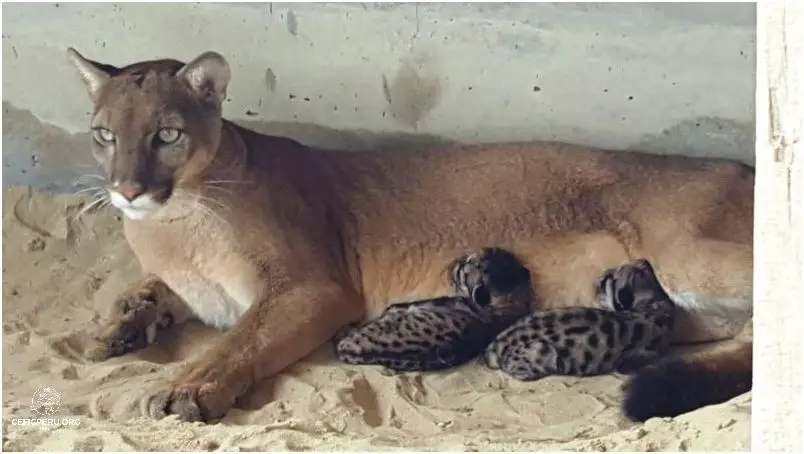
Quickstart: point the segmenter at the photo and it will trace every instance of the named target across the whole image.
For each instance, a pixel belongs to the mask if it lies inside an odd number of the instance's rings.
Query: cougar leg
[[[237,398],[248,391],[255,382],[276,374],[330,340],[340,328],[364,316],[364,306],[358,295],[333,282],[308,282],[283,294],[271,296],[254,304],[225,336],[219,344],[190,366],[170,385],[152,392],[142,400],[142,410],[151,417],[160,418],[168,414],[178,414],[183,420],[207,421],[219,418],[229,411]]]

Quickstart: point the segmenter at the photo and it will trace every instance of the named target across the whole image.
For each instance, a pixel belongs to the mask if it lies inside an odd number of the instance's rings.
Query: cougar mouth
[[[147,191],[130,198],[115,189],[110,188],[108,191],[109,199],[112,205],[119,209],[126,217],[132,220],[140,220],[148,218],[161,208],[171,196],[172,192],[170,188]]]

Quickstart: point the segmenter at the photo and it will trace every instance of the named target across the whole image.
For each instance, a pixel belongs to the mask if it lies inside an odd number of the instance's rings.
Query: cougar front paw
[[[222,387],[212,382],[189,382],[160,388],[142,398],[140,402],[140,408],[143,415],[155,419],[160,419],[172,414],[177,415],[180,419],[191,422],[197,421],[208,422],[221,418],[234,406],[234,400]]]
[[[118,356],[142,349],[154,342],[159,329],[169,326],[172,322],[172,318],[168,312],[160,311],[156,301],[149,294],[131,294],[122,297],[115,301],[114,318],[95,335],[85,355],[89,360],[99,361]]]

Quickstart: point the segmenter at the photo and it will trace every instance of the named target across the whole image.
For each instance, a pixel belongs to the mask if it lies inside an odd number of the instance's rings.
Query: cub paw
[[[486,367],[490,369],[500,369],[500,360],[499,355],[497,351],[496,345],[492,344],[486,348],[482,354],[477,357],[477,361],[479,365]]]
[[[337,346],[340,342],[351,334],[352,334],[355,329],[359,328],[360,324],[356,323],[352,323],[346,325],[341,328],[334,334],[332,338],[332,342]]]
[[[358,331],[359,324],[350,324],[339,329],[333,337],[334,354],[337,359],[344,363],[351,364],[363,364],[362,351],[359,340],[362,334]]]

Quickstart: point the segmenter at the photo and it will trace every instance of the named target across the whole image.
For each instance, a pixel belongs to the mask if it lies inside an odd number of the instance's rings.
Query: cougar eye
[[[93,128],[93,133],[95,140],[101,143],[110,143],[115,141],[115,136],[110,130],[103,128]]]
[[[178,129],[174,128],[163,128],[158,131],[158,139],[164,143],[169,144],[174,142],[178,140],[181,135],[181,133]]]

